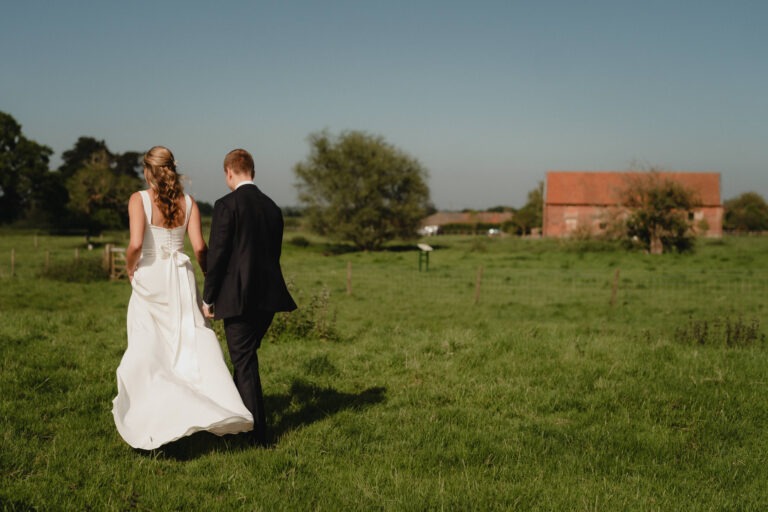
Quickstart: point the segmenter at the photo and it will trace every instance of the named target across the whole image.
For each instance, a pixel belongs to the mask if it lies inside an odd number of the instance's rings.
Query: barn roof
[[[551,171],[547,173],[546,193],[545,200],[546,204],[572,205],[619,205],[621,192],[632,178],[647,173],[633,172],[587,172],[565,171]],[[659,172],[660,177],[668,178],[696,191],[702,206],[720,206],[720,174],[711,172]]]

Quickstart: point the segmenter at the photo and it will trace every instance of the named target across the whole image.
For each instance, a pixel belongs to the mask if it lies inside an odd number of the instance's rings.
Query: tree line
[[[390,240],[415,238],[422,218],[435,211],[427,183],[428,171],[419,161],[377,136],[358,131],[345,131],[336,136],[323,131],[309,135],[309,155],[293,167],[300,206],[284,208],[287,216],[300,215],[304,224],[313,231],[339,241],[351,243],[361,250],[377,250]],[[49,169],[51,149],[24,136],[21,127],[11,115],[0,112],[0,224],[17,223],[93,233],[105,229],[127,228],[127,201],[131,193],[143,187],[141,152],[113,153],[103,140],[82,136],[63,155],[59,169]],[[655,173],[647,173],[649,179],[630,186],[625,203],[632,211],[630,217],[622,220],[623,235],[643,241],[649,247],[660,243],[683,251],[689,244],[691,232],[685,213],[695,206],[695,199],[691,192],[658,178]],[[740,232],[768,230],[768,205],[758,193],[749,192],[725,201],[724,230]],[[523,235],[541,227],[545,186],[540,182],[528,195],[526,204],[519,209],[497,206],[487,211],[511,211],[514,217],[503,228],[509,233]],[[209,214],[212,206],[198,201],[203,214]]]
[[[19,223],[32,226],[46,226],[56,230],[97,232],[103,229],[124,228],[127,224],[127,200],[131,193],[141,188],[143,181],[141,177],[141,153],[136,151],[117,153],[110,151],[105,142],[91,137],[80,137],[71,149],[63,152],[61,165],[56,170],[49,167],[52,149],[28,138],[23,134],[20,124],[9,114],[0,111],[0,223]]]
[[[326,132],[310,134],[310,155],[294,167],[301,206],[283,208],[287,216],[300,215],[304,224],[315,232],[352,244],[361,249],[378,249],[389,240],[415,238],[420,220],[434,208],[429,201],[429,191],[426,181],[427,171],[418,161],[378,137],[354,130],[334,137]],[[50,169],[51,148],[25,137],[19,123],[9,114],[0,112],[0,223],[52,228],[59,231],[96,233],[104,229],[121,229],[128,226],[127,201],[131,194],[144,186],[142,174],[142,153],[135,151],[117,153],[110,151],[105,142],[91,137],[80,137],[71,149],[63,152],[61,165],[56,169]],[[198,201],[201,213],[211,215],[212,205]]]

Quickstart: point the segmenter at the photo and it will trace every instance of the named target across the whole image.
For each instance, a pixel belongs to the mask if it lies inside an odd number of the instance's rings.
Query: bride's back
[[[186,204],[185,195],[183,194],[175,200],[174,211],[176,214],[170,222],[167,221],[166,214],[158,204],[157,195],[153,189],[147,190],[151,204],[151,215],[147,218],[147,222],[153,226],[171,229],[183,226],[187,207]]]
[[[161,226],[149,221],[153,215],[153,209],[157,207],[151,199],[151,190],[145,190],[141,192],[143,206],[146,219],[146,228],[144,232],[142,252],[143,257],[148,260],[144,263],[150,264],[153,260],[152,256],[166,256],[174,252],[183,251],[185,234],[189,217],[188,215],[183,216],[180,224],[169,227]],[[185,201],[185,205],[184,212],[190,212],[191,198],[185,195],[182,200]]]

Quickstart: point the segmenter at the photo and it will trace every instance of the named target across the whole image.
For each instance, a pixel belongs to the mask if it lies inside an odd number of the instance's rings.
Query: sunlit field
[[[251,448],[242,439],[199,434],[152,452],[134,451],[117,435],[110,411],[116,390],[115,371],[126,345],[125,313],[131,289],[126,281],[111,282],[99,275],[103,243],[126,244],[126,233],[107,233],[88,248],[83,237],[55,237],[33,232],[1,231],[0,236],[0,472],[0,509],[14,510],[762,510],[768,505],[768,392],[768,354],[766,308],[768,281],[768,237],[699,240],[694,254],[649,256],[598,243],[482,237],[437,237],[421,240],[433,246],[427,271],[414,244],[399,244],[377,253],[356,252],[304,233],[286,232],[282,262],[301,310],[276,319],[275,329],[259,352],[271,431],[269,449]]]

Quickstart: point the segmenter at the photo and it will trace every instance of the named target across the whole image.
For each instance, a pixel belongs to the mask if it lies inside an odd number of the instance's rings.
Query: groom
[[[227,342],[234,370],[234,381],[245,405],[254,416],[253,443],[266,445],[266,421],[257,352],[276,311],[293,311],[297,307],[289,293],[281,271],[280,260],[283,229],[283,220],[280,208],[254,184],[254,162],[252,156],[244,149],[236,149],[225,155],[224,166],[226,183],[231,192],[215,202],[212,218],[203,297],[203,312],[207,318],[223,319]]]

